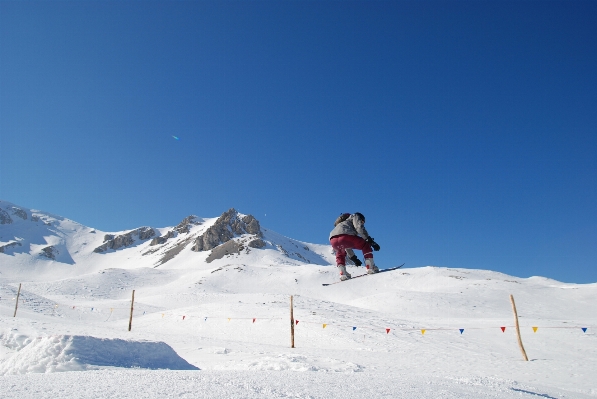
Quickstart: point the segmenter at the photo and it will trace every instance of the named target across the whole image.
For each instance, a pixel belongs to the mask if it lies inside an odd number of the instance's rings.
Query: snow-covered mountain
[[[141,227],[121,232],[102,232],[55,215],[0,202],[0,388],[3,398],[39,397],[92,398],[98,397],[279,398],[430,398],[515,398],[536,396],[550,398],[597,398],[597,284],[568,284],[541,277],[519,278],[488,270],[455,269],[427,266],[396,270],[325,287],[321,285],[339,280],[330,246],[300,242],[266,229],[254,218],[231,209],[215,219],[190,216],[171,228]],[[516,299],[521,333],[530,362],[521,361],[509,295]],[[295,348],[290,348],[290,295],[293,299]],[[362,267],[348,266],[353,276],[365,273]]]
[[[14,273],[30,274],[31,270],[49,267],[63,271],[78,274],[109,267],[132,268],[146,267],[163,268],[215,268],[232,263],[275,265],[331,264],[333,257],[329,246],[305,243],[285,237],[260,225],[259,221],[250,215],[244,215],[232,208],[216,218],[203,218],[192,215],[185,218],[175,226],[158,228],[145,226],[126,231],[106,232],[82,225],[69,219],[42,211],[30,209],[0,200],[0,252],[3,264]]]

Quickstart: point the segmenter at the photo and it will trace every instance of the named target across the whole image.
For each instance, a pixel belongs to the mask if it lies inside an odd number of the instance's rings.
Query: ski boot
[[[345,265],[341,264],[337,265],[337,266],[340,270],[340,280],[343,281],[347,280],[351,278],[351,276],[346,270]]]
[[[379,270],[377,266],[375,264],[373,258],[367,258],[365,259],[365,263],[367,270],[367,274],[374,274],[379,272]]]

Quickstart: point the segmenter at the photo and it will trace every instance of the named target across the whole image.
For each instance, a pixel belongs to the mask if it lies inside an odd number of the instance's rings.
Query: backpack
[[[344,221],[349,218],[351,214],[349,213],[343,213],[338,217],[334,223],[334,226],[336,226]]]

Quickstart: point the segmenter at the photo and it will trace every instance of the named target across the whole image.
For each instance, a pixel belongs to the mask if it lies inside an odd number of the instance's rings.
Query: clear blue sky
[[[181,2],[159,1],[0,1],[0,199],[58,214],[102,230],[113,231],[146,225],[161,227],[175,224],[190,213],[213,218],[231,207],[257,217],[263,226],[299,240],[325,244],[337,214],[360,211],[366,216],[368,229],[382,247],[376,258],[382,268],[406,262],[408,267],[428,265],[491,269],[522,277],[541,275],[569,282],[597,282],[597,1],[552,1],[389,1],[353,2],[249,1]]]

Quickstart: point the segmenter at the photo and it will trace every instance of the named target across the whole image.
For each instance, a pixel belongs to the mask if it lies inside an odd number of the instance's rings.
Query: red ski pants
[[[365,259],[369,258],[373,258],[372,249],[368,242],[362,238],[357,236],[351,235],[339,235],[331,238],[330,241],[333,248],[336,253],[336,262],[339,266],[340,264],[345,265],[346,251],[347,248],[353,249],[357,249],[362,251]]]

